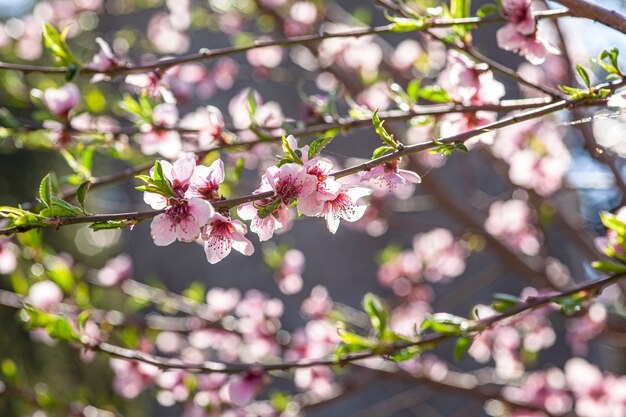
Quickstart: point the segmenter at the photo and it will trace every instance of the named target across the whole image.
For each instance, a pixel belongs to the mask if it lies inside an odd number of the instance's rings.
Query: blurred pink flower
[[[39,309],[48,310],[58,304],[63,300],[63,293],[57,284],[49,280],[41,281],[34,284],[30,287],[26,300],[30,304]]]
[[[53,88],[48,88],[44,93],[43,99],[44,103],[50,112],[56,116],[68,118],[70,112],[78,103],[80,99],[80,92],[77,86],[72,83],[67,83],[57,89]]]

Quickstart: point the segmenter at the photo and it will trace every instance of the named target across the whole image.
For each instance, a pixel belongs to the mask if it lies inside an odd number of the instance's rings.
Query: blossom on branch
[[[244,236],[247,231],[247,227],[239,220],[232,220],[222,214],[216,213],[208,219],[206,226],[202,228],[201,238],[204,242],[204,247],[207,257],[209,263],[214,264],[223,259],[234,249],[243,254],[249,256],[254,253],[254,248],[251,242]]]

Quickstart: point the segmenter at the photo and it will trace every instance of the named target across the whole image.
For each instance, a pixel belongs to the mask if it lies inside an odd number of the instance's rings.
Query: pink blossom
[[[247,231],[246,227],[240,220],[232,220],[218,213],[214,213],[207,221],[206,225],[202,230],[202,240],[204,240],[204,247],[208,261],[212,264],[216,263],[223,259],[234,249],[247,256],[254,254],[254,248],[251,242],[244,236]]]
[[[610,107],[626,108],[626,90],[622,90],[624,91],[614,93],[610,96],[606,104]]]
[[[72,83],[68,83],[57,89],[53,88],[48,88],[44,93],[43,99],[44,103],[50,112],[56,116],[68,118],[70,112],[78,103],[80,99],[80,92],[77,86]]]
[[[323,214],[326,220],[328,230],[332,233],[336,233],[340,223],[340,219],[349,222],[353,222],[359,220],[364,214],[366,209],[366,205],[357,203],[362,198],[371,194],[372,190],[366,187],[352,186],[344,186],[332,200],[329,200],[324,203]]]
[[[309,391],[318,398],[326,398],[331,397],[336,390],[333,384],[334,380],[333,372],[326,366],[316,366],[314,367],[295,369],[294,381],[295,385],[300,389]]]
[[[8,238],[4,237],[0,237],[0,274],[10,274],[16,269],[17,265],[17,259],[15,253],[16,249],[16,245],[10,242]]]
[[[195,155],[191,154],[187,154],[174,162],[174,164],[163,160],[159,161],[164,175],[167,180],[170,184],[175,197],[180,199],[184,198],[190,186],[192,176],[196,167],[196,162]],[[143,197],[146,203],[156,210],[166,208],[168,204],[168,199],[161,194],[146,192]],[[154,179],[154,167],[150,171],[150,176]]]
[[[239,301],[241,294],[239,290],[235,288],[225,289],[214,287],[209,290],[206,295],[206,302],[214,313],[219,316],[222,316],[228,313],[234,309]]]
[[[438,84],[444,89],[453,100],[466,105],[473,104],[497,104],[501,98],[505,95],[505,90],[503,84],[495,80],[492,73],[485,65],[476,63],[465,55],[451,49],[448,54],[448,63],[437,79]]]
[[[141,126],[142,133],[140,137],[140,141],[142,153],[149,155],[158,153],[165,157],[170,158],[178,157],[182,150],[182,143],[179,132],[175,130],[169,130],[176,126],[178,119],[178,109],[173,104],[167,103],[157,105],[154,109],[152,117],[153,121],[153,125],[145,124]]]
[[[312,289],[309,297],[302,302],[301,309],[302,314],[306,317],[314,319],[322,318],[332,310],[333,304],[327,289],[321,285],[317,285]]]
[[[527,404],[544,409],[552,415],[561,415],[572,409],[572,400],[570,396],[564,388],[563,377],[560,371],[555,369],[550,371],[533,373],[528,376],[520,387],[510,386],[505,387],[502,394],[508,399],[523,404]]]
[[[465,258],[468,256],[466,248],[455,238],[449,230],[441,228],[436,228],[427,233],[416,235],[413,240],[413,249],[415,254],[422,260],[424,277],[427,281],[434,282],[449,282],[451,279],[461,275],[465,269]]]
[[[262,218],[258,213],[259,209],[271,203],[273,199],[264,199],[254,202],[244,203],[238,207],[237,211],[239,216],[244,220],[251,221],[250,230],[258,235],[260,241],[265,241],[270,239],[273,235],[274,231],[287,228],[291,221],[289,211],[284,205],[280,205],[268,215]]]
[[[162,97],[166,103],[175,103],[176,101],[168,85],[162,80],[163,74],[153,72],[151,73],[131,74],[126,76],[125,83],[132,86],[142,94],[146,94],[153,98]]]
[[[503,17],[511,23],[519,33],[526,34],[533,34],[536,29],[536,24],[531,8],[532,0],[502,0],[502,9],[501,13]]]
[[[151,224],[151,232],[154,242],[157,246],[166,246],[177,240],[189,242],[196,240],[200,235],[200,230],[215,213],[214,209],[209,203],[204,200],[196,198],[189,199],[170,199],[165,213],[160,214],[154,218]]]
[[[98,37],[95,41],[100,46],[100,50],[97,54],[93,56],[92,61],[85,67],[90,70],[101,74],[96,74],[91,78],[91,82],[98,82],[107,78],[106,72],[110,71],[123,65],[123,62],[115,56],[108,43],[102,38]]]
[[[540,239],[541,235],[530,222],[531,220],[531,214],[529,206],[523,201],[514,199],[506,201],[496,201],[490,206],[489,215],[485,223],[486,230],[493,235],[502,239],[510,246],[516,250],[528,255],[538,255],[541,246]]]
[[[510,51],[514,51],[525,57],[532,65],[541,65],[545,60],[547,53],[558,55],[560,51],[540,34],[536,32],[532,34],[524,34],[519,32],[513,24],[509,24],[498,30],[496,35],[498,44],[500,48]]]
[[[268,183],[272,189],[280,199],[285,206],[289,206],[295,200],[300,197],[305,197],[312,193],[316,188],[316,184],[319,180],[308,173],[306,168],[301,165],[295,164],[286,164],[280,167],[275,166],[269,167],[265,175]]]
[[[180,127],[187,129],[198,130],[198,144],[201,149],[208,149],[216,146],[221,139],[224,127],[224,121],[221,111],[217,108],[213,106],[208,106],[197,109],[195,112],[187,114],[180,122]]]
[[[304,272],[305,258],[303,253],[296,249],[290,249],[284,254],[283,261],[277,272],[277,277],[279,288],[283,293],[289,295],[297,293],[301,290],[303,283],[301,274]]]
[[[118,285],[122,282],[130,277],[132,272],[132,259],[127,254],[122,254],[109,260],[102,269],[98,272],[97,279],[100,284],[108,287]]]
[[[146,388],[152,385],[160,371],[157,367],[149,364],[112,358],[108,361],[115,374],[113,385],[113,389],[119,394],[126,398],[132,399],[136,397]],[[140,347],[140,350],[145,351],[147,347]]]
[[[284,53],[282,47],[278,46],[267,46],[269,47],[255,48],[248,51],[247,50],[246,57],[249,63],[254,67],[261,69],[271,69],[279,66],[283,58]],[[261,37],[256,40],[260,42],[270,40],[267,37]]]
[[[417,174],[411,171],[403,170],[398,168],[399,160],[395,160],[378,166],[364,173],[361,177],[361,182],[371,187],[375,190],[379,190],[393,193],[400,198],[408,198],[414,193],[414,184],[421,183],[421,177]]]
[[[253,368],[240,376],[233,377],[222,387],[221,394],[223,400],[233,405],[240,407],[250,402],[262,387],[264,382],[263,372],[255,368]]]
[[[209,201],[215,201],[220,199],[219,186],[224,180],[224,166],[222,161],[219,159],[215,161],[208,167],[200,165],[195,167],[193,174],[190,180],[189,188],[185,194],[187,198],[200,198]]]
[[[156,209],[166,209],[165,213],[157,215],[151,223],[151,234],[157,246],[166,246],[177,240],[189,242],[198,238],[201,228],[215,212],[210,203],[202,199],[196,198],[185,198],[185,194],[189,187],[191,177],[195,167],[195,158],[191,156],[186,156],[177,160],[173,165],[165,161],[161,161],[164,176],[170,183],[174,196],[169,198],[155,193],[144,193],[144,201]],[[151,169],[151,176],[154,177],[154,169]]]
[[[45,280],[36,283],[31,286],[26,301],[39,309],[48,310],[58,304],[63,300],[63,293],[57,284],[49,280]]]
[[[315,187],[312,193],[303,195],[298,198],[298,210],[305,215],[310,216],[317,216],[321,214],[324,208],[325,202],[336,198],[342,185],[329,175],[332,171],[333,165],[331,161],[325,158],[315,158],[305,162],[305,168],[307,173],[315,179]]]

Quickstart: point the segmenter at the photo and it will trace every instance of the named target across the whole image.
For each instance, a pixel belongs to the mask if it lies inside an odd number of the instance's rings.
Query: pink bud
[[[67,117],[70,111],[77,105],[80,98],[80,93],[78,87],[74,84],[68,83],[58,89],[50,88],[45,91],[44,96],[44,103],[51,113],[57,116]]]

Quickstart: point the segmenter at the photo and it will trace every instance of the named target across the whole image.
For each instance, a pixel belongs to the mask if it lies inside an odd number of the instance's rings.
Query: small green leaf
[[[566,296],[556,297],[551,300],[560,306],[563,313],[567,315],[572,315],[580,311],[588,300],[591,294],[585,291],[581,291],[574,294]]]
[[[73,342],[79,342],[80,340],[79,336],[75,331],[68,319],[64,316],[57,316],[57,319],[47,326],[46,325],[46,329],[51,337],[56,339],[68,341]]]
[[[622,264],[618,264],[613,262],[602,260],[604,261],[595,261],[590,264],[595,269],[599,271],[614,274],[620,274],[626,272],[626,265]]]
[[[394,24],[391,30],[394,32],[407,32],[425,29],[428,25],[424,19],[419,19],[405,18],[393,16],[389,15],[385,10],[385,17]]]
[[[420,98],[433,102],[440,102],[444,103],[452,101],[451,100],[448,94],[444,89],[439,86],[427,86],[420,89],[418,94]]]
[[[398,149],[399,143],[394,139],[392,134],[389,134],[383,125],[385,121],[381,121],[378,115],[378,110],[375,110],[372,116],[372,122],[375,128],[376,132],[382,140],[384,144],[385,144],[393,149]]]
[[[405,348],[387,356],[386,357],[396,362],[400,362],[412,359],[418,356],[422,353],[422,349],[418,346],[411,346],[406,348]]]
[[[312,159],[318,155],[335,137],[331,136],[329,137],[325,137],[316,139],[309,145],[308,152],[308,160]]]
[[[277,197],[267,204],[263,204],[253,203],[254,207],[257,208],[257,216],[262,219],[266,218],[274,212],[280,206],[282,202],[281,198]]]
[[[407,89],[407,93],[410,99],[413,103],[416,103],[419,97],[419,92],[421,83],[421,79],[414,79],[408,84]]]
[[[468,336],[458,337],[454,350],[454,357],[457,362],[461,361],[461,360],[465,354],[469,349],[473,341],[471,337]]]
[[[291,162],[303,165],[303,162],[299,155],[292,149],[287,138],[284,134],[282,140],[282,147],[285,157],[289,159],[290,161]]]
[[[492,308],[496,311],[501,313],[519,304],[520,302],[519,298],[513,295],[501,293],[495,293],[492,297]]]
[[[45,22],[44,21],[42,28],[42,37],[44,45],[49,51],[56,61],[63,65],[79,67],[79,64],[64,40],[56,29],[51,25]]]
[[[51,207],[52,203],[51,199],[52,193],[51,179],[51,175],[49,172],[43,179],[40,184],[39,191],[39,198],[42,203],[47,207]]]
[[[77,323],[81,331],[84,327],[91,314],[91,312],[87,310],[83,310],[78,316],[77,319]]]
[[[446,313],[436,313],[426,318],[422,324],[421,328],[425,330],[429,329],[437,333],[448,335],[458,335],[463,333],[468,330],[468,323],[465,318]]]
[[[381,301],[374,293],[367,293],[363,300],[363,308],[370,318],[371,323],[374,329],[376,329],[382,340],[387,340],[389,335],[388,332],[387,324],[389,317],[388,313]]]
[[[492,3],[488,3],[483,5],[477,10],[476,15],[478,17],[485,17],[492,14],[496,14],[500,12],[500,6],[496,4]]]
[[[589,76],[587,72],[581,65],[577,64],[576,69],[578,73],[582,79],[587,88],[591,88],[591,84]]]
[[[80,206],[82,210],[85,215],[87,213],[85,209],[85,200],[86,194],[90,187],[91,183],[88,181],[81,183],[76,192],[76,199]]]
[[[391,147],[384,145],[386,146],[382,146],[375,149],[372,155],[372,159],[376,159],[381,157],[387,153],[390,152],[394,151],[395,149]]]
[[[126,228],[132,224],[124,221],[106,221],[102,222],[95,222],[88,227],[95,231],[106,230]]]

